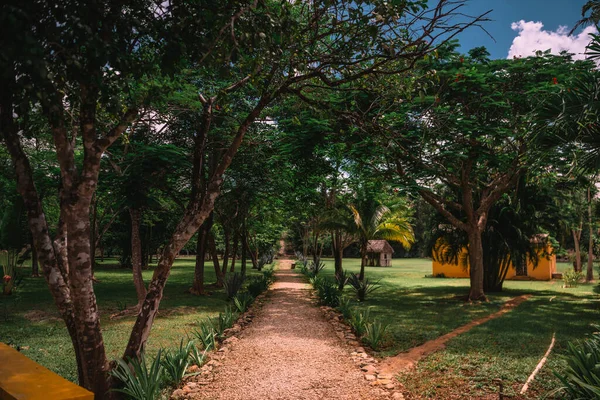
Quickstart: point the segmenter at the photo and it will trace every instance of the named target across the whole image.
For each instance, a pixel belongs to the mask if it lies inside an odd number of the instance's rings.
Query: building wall
[[[392,254],[390,253],[381,253],[379,254],[380,260],[380,266],[387,267],[391,266],[392,256]]]
[[[506,279],[526,279],[528,278],[538,280],[552,280],[552,274],[556,272],[556,255],[552,254],[550,257],[545,257],[540,250],[540,257],[537,267],[534,268],[533,264],[528,263],[527,268],[527,276],[517,276],[515,267],[511,264],[507,273]],[[469,276],[468,264],[466,269],[457,264],[443,264],[434,260],[432,263],[432,272],[434,276],[442,274],[446,277],[455,278],[468,278]],[[548,253],[552,253],[550,246],[547,250]]]

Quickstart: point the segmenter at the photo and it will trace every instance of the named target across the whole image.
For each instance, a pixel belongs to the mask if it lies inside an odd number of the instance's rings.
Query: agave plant
[[[358,310],[351,311],[351,316],[349,322],[353,330],[357,336],[361,337],[366,331],[367,324],[370,322],[370,307],[362,311]]]
[[[372,349],[377,350],[379,349],[383,341],[388,325],[384,324],[377,320],[376,320],[371,323],[367,323],[365,326],[365,333],[363,339],[363,341],[369,345]]]
[[[228,299],[232,299],[238,292],[242,287],[245,280],[245,275],[237,272],[233,273],[235,274],[230,274],[225,281],[224,284],[225,291]]]
[[[169,349],[164,352],[164,357],[161,362],[162,365],[166,373],[168,384],[177,385],[182,381],[185,376],[187,368],[190,364],[191,360],[190,354],[195,346],[193,341],[189,341],[186,345],[182,339],[178,348],[173,350]]]
[[[570,399],[600,399],[600,332],[596,332],[588,339],[580,343],[569,343],[566,360],[568,365],[564,375],[553,372],[561,381],[563,386],[556,391]],[[599,331],[600,326],[595,325],[594,328]]]
[[[338,285],[338,290],[343,291],[343,290],[345,286],[348,282],[349,278],[348,272],[345,270],[341,270],[341,271],[335,274],[335,278]]]
[[[366,296],[379,288],[380,288],[379,281],[373,282],[368,279],[361,280],[360,277],[353,273],[352,272],[348,281],[356,293],[359,301],[362,302],[366,300]]]
[[[216,334],[215,329],[213,325],[210,320],[204,321],[199,322],[199,329],[193,331],[194,336],[199,340],[205,350],[208,351],[215,348],[216,340]]]
[[[239,313],[242,313],[246,311],[254,300],[254,298],[250,293],[246,292],[242,293],[238,293],[233,299],[233,301],[234,305]]]
[[[144,353],[140,354],[139,358],[129,358],[125,361],[121,359],[116,360],[118,366],[109,372],[111,375],[123,383],[123,388],[113,390],[124,394],[136,400],[156,400],[160,394],[164,381],[164,375],[165,371],[162,365],[162,350],[159,350],[157,356],[153,361],[149,369],[148,367]]]

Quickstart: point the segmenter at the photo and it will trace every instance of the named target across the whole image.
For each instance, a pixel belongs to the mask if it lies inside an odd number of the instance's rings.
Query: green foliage
[[[579,343],[569,343],[568,345],[566,358],[568,366],[564,374],[554,373],[564,385],[557,391],[568,398],[573,400],[584,399],[600,399],[600,332],[595,332],[591,337],[584,341]],[[600,327],[596,325],[594,327],[597,331]]]
[[[209,319],[213,326],[216,337],[222,338],[225,330],[233,326],[238,315],[234,312],[230,306],[226,307],[224,312],[220,313],[216,319],[216,320]]]
[[[209,320],[203,320],[198,322],[199,328],[194,330],[192,333],[199,340],[203,347],[205,351],[209,351],[216,348],[216,338],[217,334],[215,330],[214,324]]]
[[[364,337],[361,339],[366,343],[374,350],[379,350],[382,343],[384,339],[386,331],[389,325],[381,323],[379,320],[375,320],[372,322],[366,324]]]
[[[241,289],[246,278],[245,275],[237,272],[228,275],[224,283],[224,287],[227,295],[227,299],[232,299],[238,292]]]
[[[563,273],[563,277],[564,287],[568,288],[577,287],[584,277],[583,273],[579,271],[575,271],[574,269],[568,269]]]
[[[164,375],[165,371],[161,360],[162,352],[160,349],[156,357],[148,369],[144,353],[140,354],[139,359],[127,359],[127,362],[120,359],[115,361],[118,363],[116,367],[109,373],[123,384],[123,388],[113,390],[118,392],[123,393],[136,400],[154,400],[159,397],[164,381]]]
[[[367,295],[380,288],[379,281],[375,282],[371,281],[367,278],[360,280],[358,275],[351,273],[350,277],[348,281],[351,286],[355,292],[359,301],[365,301]]]
[[[338,307],[337,307],[340,312],[343,316],[345,320],[349,320],[352,316],[352,311],[351,300],[345,296],[341,296],[339,302]]]
[[[175,349],[169,349],[164,352],[164,357],[161,362],[161,364],[164,369],[168,384],[174,385],[178,385],[183,379],[185,377],[186,371],[192,360],[191,355],[192,351],[197,349],[193,341],[188,341],[185,345],[182,338],[179,347]]]
[[[252,303],[254,299],[254,298],[251,294],[247,292],[242,292],[244,293],[239,293],[235,296],[233,297],[233,301],[234,305],[239,313],[243,313],[249,308]]]
[[[367,309],[361,310],[354,309],[351,314],[349,321],[350,326],[358,337],[362,337],[365,334],[367,326],[370,321],[370,308],[365,308]]]
[[[338,285],[338,290],[343,291],[343,290],[349,279],[349,275],[347,271],[346,270],[342,270],[342,271],[336,274],[335,275],[335,279]]]
[[[200,367],[205,363],[207,350],[200,351],[194,342],[194,344],[190,350],[190,360],[191,364]]]
[[[309,274],[312,276],[318,276],[319,273],[325,268],[325,264],[321,262],[314,263],[316,262],[312,261],[311,262],[308,268]]]
[[[311,282],[316,291],[317,295],[320,300],[321,304],[326,305],[332,307],[336,307],[340,304],[341,293],[338,289],[337,284],[334,280],[329,277],[325,277],[315,276],[317,277],[311,278]]]
[[[251,278],[247,288],[248,292],[255,298],[268,289],[270,282],[268,278],[264,275],[260,276],[254,276]]]

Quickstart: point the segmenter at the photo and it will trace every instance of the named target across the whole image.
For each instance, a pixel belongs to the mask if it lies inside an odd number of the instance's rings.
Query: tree
[[[395,204],[391,209],[372,198],[367,198],[355,205],[349,205],[350,209],[354,217],[354,221],[359,242],[361,254],[361,267],[359,277],[360,280],[364,280],[368,241],[376,239],[382,239],[396,241],[400,243],[408,250],[414,241],[414,237],[412,228],[406,215],[407,211],[403,204]]]
[[[544,168],[534,162],[536,149],[528,145],[536,120],[535,115],[539,105],[549,93],[556,90],[554,83],[570,75],[575,71],[589,69],[587,62],[573,62],[569,55],[554,56],[541,52],[535,57],[512,60],[484,61],[457,53],[449,46],[439,53],[439,57],[426,60],[419,78],[403,81],[411,90],[406,94],[405,87],[386,81],[385,88],[391,88],[394,94],[385,102],[381,95],[375,98],[375,102],[364,102],[363,109],[378,103],[362,120],[376,121],[363,124],[363,129],[371,134],[370,140],[388,151],[375,162],[375,168],[396,178],[402,184],[413,190],[445,217],[447,221],[457,229],[464,231],[468,237],[471,284],[469,298],[475,300],[484,298],[484,267],[482,234],[486,229],[491,209],[503,195],[511,191],[527,169]],[[413,94],[408,101],[398,99]],[[394,91],[394,87],[400,87],[400,93]],[[450,197],[438,188],[451,193]]]

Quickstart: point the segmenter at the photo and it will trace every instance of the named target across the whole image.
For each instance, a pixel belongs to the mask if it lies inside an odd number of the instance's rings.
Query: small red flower
[[[553,80],[553,84],[558,84],[558,81],[556,77],[554,77]]]
[[[460,62],[463,63],[464,61],[464,57],[460,57]]]
[[[13,278],[9,275],[4,275],[3,279],[4,283],[8,284],[11,280]]]

